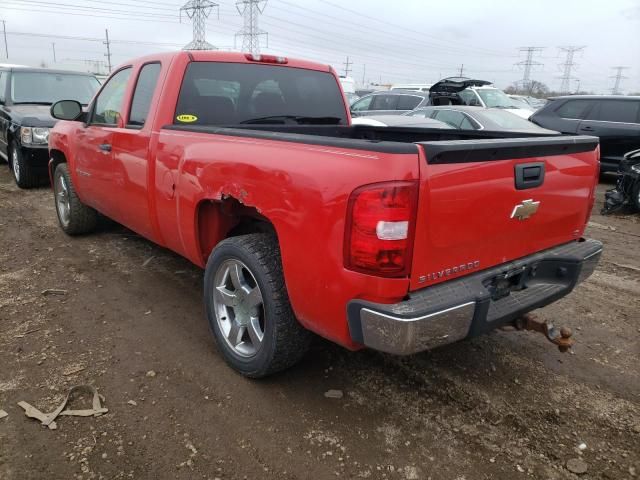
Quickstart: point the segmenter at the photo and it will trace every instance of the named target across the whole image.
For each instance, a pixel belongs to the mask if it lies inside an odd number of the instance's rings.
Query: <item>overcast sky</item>
[[[439,2],[423,0],[268,0],[259,24],[268,34],[268,46],[263,41],[262,53],[275,53],[330,63],[342,74],[347,55],[352,63],[351,74],[357,81],[390,83],[433,82],[442,77],[458,74],[463,64],[463,75],[492,81],[501,88],[522,78],[522,68],[514,65],[525,58],[517,49],[527,46],[545,47],[533,60],[544,65],[534,67],[531,78],[544,82],[552,89],[559,90],[560,65],[566,59],[558,46],[585,46],[575,57],[577,65],[573,72],[581,89],[606,94],[613,85],[613,66],[628,66],[622,85],[623,92],[640,92],[640,0],[545,0],[518,2],[512,0]],[[180,24],[179,8],[185,1],[119,0],[0,0],[0,20],[5,20],[10,62],[87,69],[90,61],[104,61],[105,46],[100,41],[108,27],[111,40],[114,66],[132,57],[161,50],[174,50],[188,43],[192,36],[191,23],[183,13]],[[218,0],[220,7],[212,12],[207,22],[207,40],[221,49],[241,47],[241,39],[234,46],[234,34],[242,28],[242,19],[235,8],[235,0]],[[81,37],[85,40],[35,36],[30,34]],[[0,63],[5,61],[4,43],[0,35]],[[54,41],[57,63],[52,58]],[[575,79],[571,89],[579,87]]]

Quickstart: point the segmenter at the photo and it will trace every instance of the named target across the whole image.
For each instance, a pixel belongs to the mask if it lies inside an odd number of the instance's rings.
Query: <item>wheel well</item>
[[[67,162],[66,158],[63,152],[56,150],[51,150],[50,153],[51,160],[50,161],[49,168],[50,178],[53,179],[53,174],[58,164]]]
[[[214,247],[221,241],[226,238],[255,233],[269,233],[276,234],[275,228],[268,218],[261,214],[257,208],[244,205],[233,197],[226,197],[221,201],[202,201],[197,210],[197,217],[198,239],[203,260],[205,264]]]

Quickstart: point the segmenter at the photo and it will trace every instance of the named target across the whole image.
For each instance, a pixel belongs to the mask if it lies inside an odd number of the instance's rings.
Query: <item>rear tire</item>
[[[61,228],[67,234],[73,236],[88,233],[94,230],[97,224],[98,214],[94,209],[82,203],[76,193],[66,163],[60,163],[55,168],[53,180],[53,188],[56,211]]]
[[[262,233],[245,235],[229,238],[221,242],[210,255],[205,272],[204,290],[207,319],[218,347],[228,364],[242,375],[253,378],[260,378],[288,368],[298,362],[307,350],[311,339],[311,333],[302,327],[295,317],[290,304],[284,280],[278,243],[275,235]]]
[[[31,165],[26,162],[16,142],[15,141],[11,143],[11,147],[9,153],[9,164],[15,181],[18,186],[23,189],[29,189],[38,186],[40,182],[39,176],[34,173]]]

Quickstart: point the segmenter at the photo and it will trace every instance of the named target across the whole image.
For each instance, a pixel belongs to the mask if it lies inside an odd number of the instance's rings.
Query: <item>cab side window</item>
[[[129,118],[127,126],[134,127],[141,127],[145,124],[152,100],[156,87],[161,69],[161,63],[151,63],[143,66],[139,74],[135,89],[133,96]]]
[[[96,99],[95,106],[91,121],[91,124],[96,124],[109,126],[113,126],[117,125],[118,118],[120,118],[123,104],[123,100],[128,80],[131,74],[132,68],[128,67],[118,72],[112,77],[108,81]]]

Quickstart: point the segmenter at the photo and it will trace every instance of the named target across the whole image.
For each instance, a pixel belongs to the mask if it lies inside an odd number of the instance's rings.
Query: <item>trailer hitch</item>
[[[541,333],[552,343],[558,346],[559,351],[564,353],[570,350],[574,343],[571,329],[567,327],[556,328],[552,323],[538,319],[537,317],[532,314],[526,314],[514,321],[515,327],[519,330],[528,330]]]

